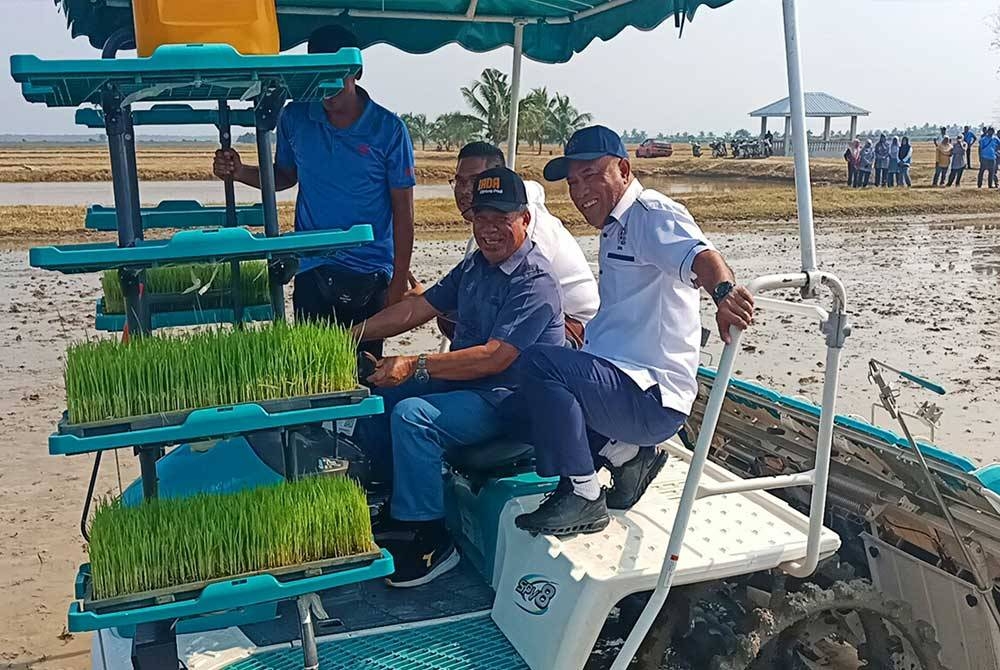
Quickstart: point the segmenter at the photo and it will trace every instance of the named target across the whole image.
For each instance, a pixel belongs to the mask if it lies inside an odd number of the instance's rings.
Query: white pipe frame
[[[523,45],[524,22],[515,22],[514,27],[513,58],[511,77],[508,135],[507,158],[507,167],[511,170],[516,170],[516,159],[518,127],[518,118]]]
[[[843,285],[837,277],[829,273],[817,271],[766,276],[749,282],[747,288],[754,295],[756,306],[788,313],[822,318],[821,329],[827,340],[826,369],[814,468],[805,473],[748,479],[730,483],[701,486],[701,479],[733,372],[742,332],[733,326],[730,331],[730,343],[724,347],[709,397],[672,528],[656,587],[614,662],[611,670],[626,670],[667,599],[671,588],[694,504],[699,497],[801,486],[812,486],[805,560],[785,563],[780,567],[786,572],[801,579],[813,573],[820,559],[820,543],[823,529],[839,374],[840,355],[844,339],[849,333],[846,318],[847,303]],[[814,294],[817,283],[826,286],[833,295],[831,316],[817,306],[756,297],[758,293],[789,288],[799,288]]]

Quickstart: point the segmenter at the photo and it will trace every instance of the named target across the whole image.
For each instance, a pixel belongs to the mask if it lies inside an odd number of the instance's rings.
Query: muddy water
[[[0,183],[0,205],[25,205],[84,206],[92,204],[113,205],[113,190],[110,182],[35,182],[31,183]],[[154,205],[165,200],[195,200],[204,204],[221,202],[224,198],[220,181],[189,181],[143,182],[140,186],[140,198],[144,205]],[[672,195],[706,192],[721,192],[752,187],[760,182],[743,179],[710,178],[698,179],[672,177],[668,178],[643,178],[644,185]],[[419,184],[415,189],[415,199],[450,198],[453,190],[446,184]],[[259,202],[259,191],[241,184],[236,184],[237,202]],[[298,187],[277,193],[278,202],[294,201]]]
[[[97,275],[63,276],[29,269],[25,250],[0,252],[0,378],[4,379],[0,402],[0,529],[0,587],[5,597],[7,625],[0,627],[0,664],[44,669],[89,667],[89,638],[62,634],[75,568],[85,557],[76,524],[92,461],[89,457],[51,457],[45,442],[62,409],[61,360],[67,344],[91,334],[93,306],[99,291]],[[847,286],[854,329],[845,349],[838,411],[868,416],[875,394],[864,373],[872,356],[942,383],[950,393],[933,399],[911,387],[903,387],[900,406],[910,410],[931,399],[946,410],[936,440],[946,448],[988,463],[996,458],[1000,416],[1000,225],[945,225],[911,224],[894,226],[822,227],[816,239],[823,268],[838,274]],[[815,323],[762,311],[744,341],[736,366],[739,375],[785,392],[818,400],[822,381],[823,344]],[[794,229],[772,228],[715,233],[711,237],[727,257],[741,279],[798,268],[797,238]],[[463,242],[421,242],[414,253],[416,275],[433,281],[459,260]],[[425,327],[393,341],[388,351],[411,352],[435,350],[437,338]],[[107,457],[97,494],[116,493],[115,460]],[[126,483],[135,476],[134,458],[121,453],[122,477]],[[596,238],[583,238],[580,243],[593,261]],[[712,324],[714,310],[703,298],[703,323]],[[714,335],[708,351],[716,360],[721,346]]]

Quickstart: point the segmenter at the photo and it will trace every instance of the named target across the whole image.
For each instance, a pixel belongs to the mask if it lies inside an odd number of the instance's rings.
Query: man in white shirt
[[[562,291],[567,341],[578,349],[582,344],[584,328],[598,311],[599,297],[597,283],[584,254],[575,239],[558,218],[552,215],[545,206],[544,188],[537,182],[525,181],[531,223],[527,234],[550,264]],[[472,198],[472,185],[476,176],[485,170],[504,166],[505,158],[501,149],[487,142],[473,142],[460,149],[454,177],[451,181],[459,211],[468,219]]]
[[[618,135],[606,127],[594,126],[576,132],[566,145],[565,156],[550,161],[543,174],[549,181],[568,179],[571,199],[590,225],[600,230],[600,309],[587,328],[583,351],[535,345],[523,352],[518,362],[519,390],[512,402],[525,417],[540,476],[560,476],[558,489],[533,512],[516,517],[515,525],[529,532],[556,535],[597,532],[609,524],[608,509],[627,509],[634,505],[665,464],[667,455],[654,446],[675,434],[689,414],[696,396],[700,340],[699,288],[704,286],[718,306],[717,322],[722,339],[728,342],[730,327],[747,328],[753,321],[753,298],[747,289],[735,285],[734,274],[682,205],[653,190],[644,190],[631,172],[628,155]],[[607,492],[600,487],[595,471],[608,466],[614,484]]]

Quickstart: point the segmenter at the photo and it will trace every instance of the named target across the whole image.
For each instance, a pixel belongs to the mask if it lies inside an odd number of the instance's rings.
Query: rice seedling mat
[[[226,227],[226,206],[205,206],[196,201],[178,201],[163,201],[153,207],[143,207],[139,210],[143,229],[177,229]],[[117,216],[115,208],[95,204],[88,207],[85,219],[85,227],[92,230],[107,231],[117,231]],[[261,227],[264,223],[263,208],[262,204],[236,206],[236,221],[239,226]]]
[[[210,307],[202,309],[171,310],[157,309],[152,304],[151,326],[154,330],[166,328],[231,323],[236,319],[232,309],[227,307]],[[122,332],[127,322],[124,314],[105,313],[103,299],[98,299],[95,312],[95,330],[107,332]],[[264,305],[243,305],[243,322],[268,321],[273,320],[273,310],[270,304]]]
[[[263,401],[150,415],[106,422],[70,424],[65,413],[58,426],[58,432],[49,436],[49,452],[54,455],[72,455],[120,448],[169,445],[195,440],[220,438],[263,430],[270,430],[381,414],[384,410],[382,397],[370,395],[368,389],[360,387],[353,390],[313,396]]]
[[[329,230],[288,233],[273,237],[253,233],[245,228],[219,228],[177,231],[171,238],[137,241],[134,247],[119,247],[114,242],[34,247],[29,251],[30,266],[71,274],[127,267],[152,267],[182,263],[215,262],[234,260],[268,259],[284,256],[300,256],[321,255],[335,249],[356,246],[374,241],[371,225],[356,225],[346,230]]]
[[[89,579],[89,565],[81,566],[76,579],[78,601],[70,604],[67,629],[71,632],[85,632],[157,621],[182,619],[223,612],[271,602],[276,602],[390,575],[394,570],[393,558],[384,548],[378,552],[330,561],[320,561],[283,570],[269,571],[193,585],[183,585],[180,592],[136,594],[145,600],[120,599],[113,605],[108,601],[86,601]],[[194,586],[187,593],[182,590]]]
[[[128,103],[142,101],[146,102],[246,100],[276,91],[294,100],[316,100],[336,93],[343,88],[343,79],[358,72],[362,63],[360,49],[345,49],[329,54],[241,55],[231,45],[218,44],[162,45],[148,58],[44,60],[32,55],[12,55],[10,61],[11,77],[21,85],[23,97],[30,102],[43,103],[50,107],[78,107],[85,103],[100,104],[104,87],[115,87]]]

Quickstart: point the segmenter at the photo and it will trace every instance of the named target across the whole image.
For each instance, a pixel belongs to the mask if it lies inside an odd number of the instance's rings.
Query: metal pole
[[[806,130],[805,104],[798,35],[796,0],[782,0],[791,121],[791,130],[794,159],[797,207],[799,219],[801,264],[804,272],[816,270],[816,254],[807,135]]]
[[[231,283],[230,288],[233,313],[233,323],[238,329],[243,327],[243,303],[241,291],[240,261],[234,259],[231,263]],[[232,145],[230,117],[230,111],[227,100],[219,100],[219,113],[218,126],[220,142],[220,147],[224,150],[230,149]],[[229,177],[224,180],[226,215],[225,224],[227,228],[236,227],[238,223],[236,209],[234,181]]]
[[[158,497],[158,477],[156,469],[156,463],[160,454],[159,448],[155,448],[144,447],[138,449],[138,453],[143,494],[144,499],[152,499]]]
[[[276,125],[277,113],[281,103],[269,97],[265,97],[258,101],[256,112],[256,139],[264,220],[265,236],[274,237],[280,234],[277,211],[274,169],[270,132]],[[285,321],[285,312],[283,286],[281,282],[280,265],[272,261],[269,265],[269,284],[272,308],[275,321]]]
[[[514,24],[513,60],[511,78],[508,138],[507,157],[507,164],[509,169],[514,170],[516,166],[516,159],[518,124],[519,98],[520,92],[522,58],[523,50],[523,36],[524,24],[519,22]]]

